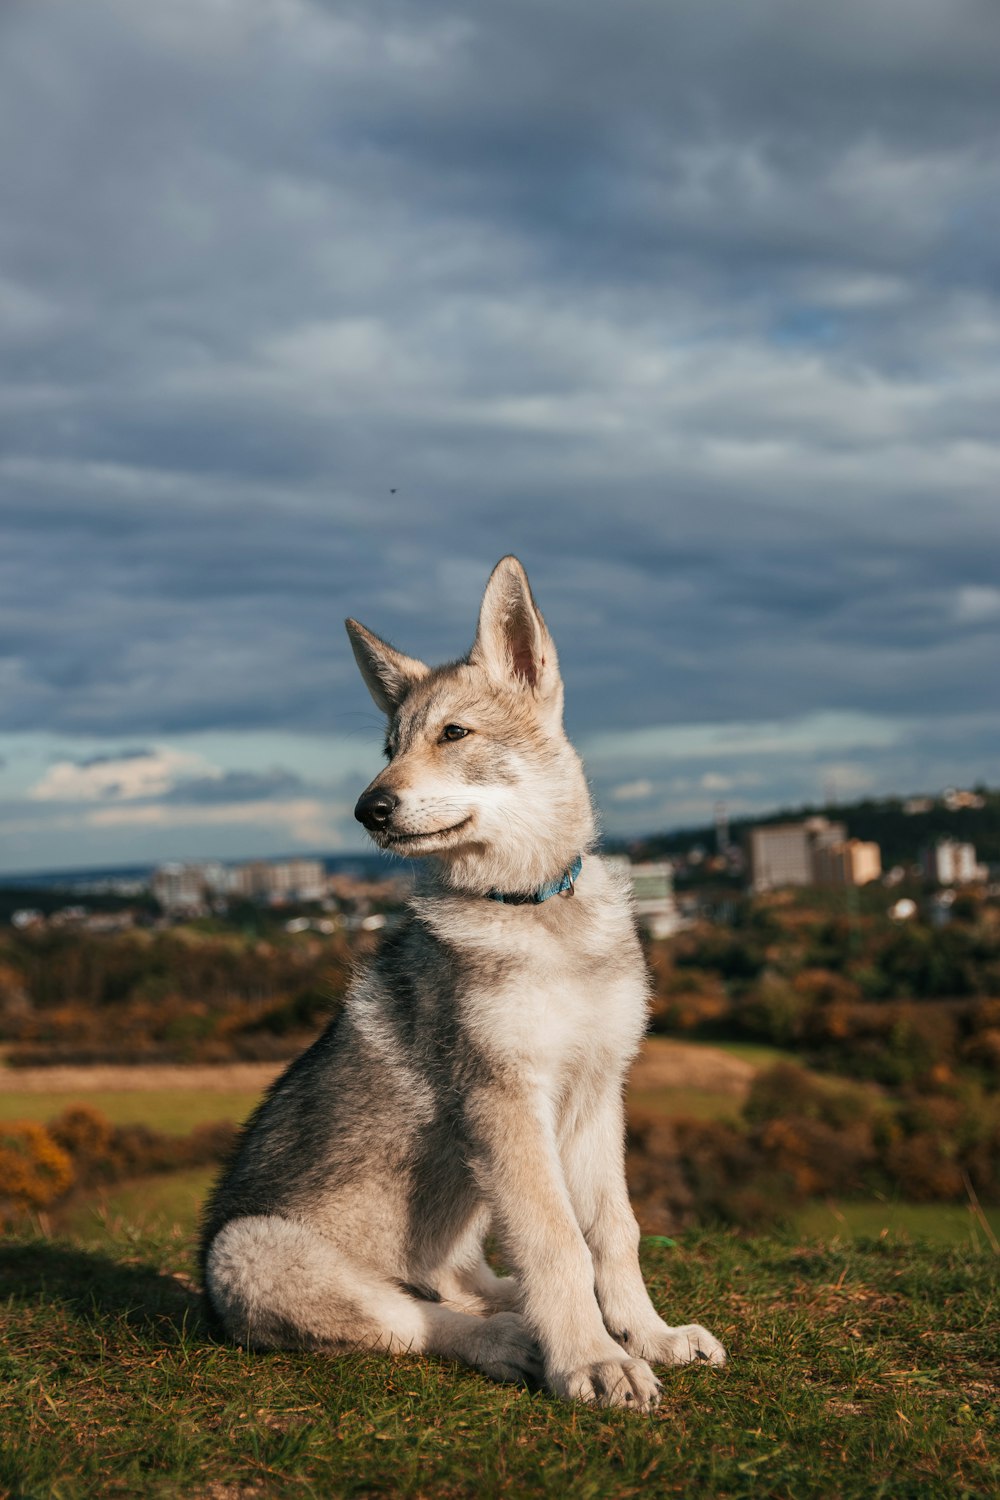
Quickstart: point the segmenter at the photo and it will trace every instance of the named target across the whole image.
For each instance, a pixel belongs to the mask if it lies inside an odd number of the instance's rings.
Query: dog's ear
[[[355,657],[364,680],[375,703],[390,718],[414,684],[428,675],[430,669],[421,661],[403,655],[353,619],[348,618],[345,623]]]
[[[529,687],[541,698],[558,689],[560,681],[556,651],[542,616],[534,601],[524,568],[514,556],[507,556],[498,563],[487,584],[481,607],[476,639],[469,657],[470,664],[480,665],[499,685]]]

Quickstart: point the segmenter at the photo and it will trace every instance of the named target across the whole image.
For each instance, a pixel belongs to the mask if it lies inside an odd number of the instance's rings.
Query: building
[[[232,892],[243,899],[281,905],[291,902],[320,901],[327,895],[327,881],[325,867],[321,860],[310,858],[295,858],[283,861],[253,861],[235,867],[229,872]]]
[[[812,883],[812,865],[809,841],[804,822],[753,827],[749,834],[750,849],[751,883],[754,890],[760,892],[787,885],[804,886]]]
[[[986,878],[986,870],[977,862],[975,847],[970,843],[962,843],[946,836],[921,852],[921,864],[927,878],[939,885],[952,885],[972,882]]]
[[[268,896],[271,901],[277,904],[290,901],[321,901],[326,893],[326,872],[322,861],[315,859],[297,858],[275,863],[269,867]]]
[[[151,885],[153,895],[165,912],[172,913],[184,912],[194,914],[202,912],[205,908],[206,887],[203,866],[195,864],[169,863],[159,867],[154,874]]]
[[[230,871],[230,892],[238,898],[250,901],[267,900],[270,893],[270,867],[266,861],[252,861],[233,867]]]
[[[636,916],[640,926],[655,940],[671,936],[684,925],[684,920],[678,910],[674,896],[672,867],[668,862],[631,863],[624,857],[609,858],[606,862],[619,865],[627,869],[631,878]]]
[[[981,810],[985,805],[985,797],[975,791],[953,788],[947,788],[942,795],[942,802],[948,811],[955,811],[963,809]]]
[[[291,902],[321,901],[327,894],[326,868],[320,859],[294,858],[284,861],[269,862],[261,860],[230,867],[217,862],[194,864],[171,863],[162,866],[154,873],[151,891],[165,911],[195,913],[206,910],[210,902],[233,898],[279,905]]]
[[[848,838],[845,826],[818,816],[795,823],[757,826],[750,831],[751,884],[754,891],[762,892],[784,886],[807,886],[817,884],[862,885],[881,876],[881,853],[878,844]]]
[[[864,841],[853,838],[817,847],[814,852],[814,871],[816,884],[855,886],[863,885],[880,878],[882,872],[880,847],[877,843]]]
[[[846,840],[846,830],[843,824],[833,823],[823,817],[814,817],[801,822],[758,826],[750,830],[751,885],[755,891],[765,891],[784,886],[807,886],[816,883],[816,851]]]

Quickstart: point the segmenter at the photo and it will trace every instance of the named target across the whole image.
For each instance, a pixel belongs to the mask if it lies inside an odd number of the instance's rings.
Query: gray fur
[[[365,680],[388,718],[389,763],[367,790],[392,792],[395,810],[374,837],[384,847],[427,858],[411,912],[352,985],[343,1015],[280,1077],[251,1120],[205,1212],[202,1261],[208,1297],[230,1338],[254,1348],[291,1347],[336,1351],[359,1347],[455,1357],[500,1380],[544,1380],[559,1396],[652,1410],[660,1389],[647,1361],[724,1363],[723,1347],[698,1324],[670,1329],[652,1308],[637,1265],[638,1233],[624,1187],[622,1094],[625,1074],[645,1027],[646,977],[626,889],[592,852],[594,818],[581,766],[562,730],[562,689],[555,649],[518,562],[500,562],[486,589],[475,646],[466,661],[432,671],[351,622],[347,625]],[[559,875],[582,851],[585,862],[574,893],[538,904],[507,905],[483,899],[492,888],[525,894]],[[485,1262],[481,1246],[488,1231],[497,1236],[516,1275],[498,1279]],[[445,743],[441,729],[452,722],[471,730],[466,739]]]

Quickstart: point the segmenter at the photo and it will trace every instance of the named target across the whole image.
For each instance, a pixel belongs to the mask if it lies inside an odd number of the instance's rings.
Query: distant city
[[[697,919],[729,921],[741,894],[762,895],[789,887],[855,888],[880,884],[894,895],[888,914],[903,922],[917,913],[917,901],[897,887],[919,887],[934,921],[944,923],[957,889],[971,885],[987,886],[997,871],[978,857],[974,842],[945,833],[926,839],[911,860],[885,865],[878,841],[851,834],[851,809],[835,820],[824,813],[741,824],[734,836],[724,803],[717,805],[710,847],[692,835],[686,847],[661,858],[649,858],[643,840],[605,855],[631,879],[638,921],[653,938],[667,937]],[[111,931],[153,923],[167,925],[211,916],[224,917],[246,905],[279,910],[296,908],[284,924],[291,930],[335,931],[339,927],[379,928],[394,905],[399,904],[412,878],[412,868],[371,854],[325,858],[304,856],[230,863],[220,861],[168,862],[147,870],[59,873],[22,882],[7,876],[0,888],[71,893],[74,899],[66,905],[24,903],[8,909],[9,921],[18,929],[77,926],[94,931]],[[892,800],[887,806],[907,819],[929,820],[932,813],[980,813],[996,794],[949,788],[937,798],[926,796]],[[875,804],[858,804],[857,816],[872,809]]]

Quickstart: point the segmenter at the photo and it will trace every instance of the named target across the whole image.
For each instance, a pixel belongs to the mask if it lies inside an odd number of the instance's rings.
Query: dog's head
[[[437,855],[462,868],[463,883],[527,890],[549,878],[591,841],[593,830],[590,802],[577,758],[562,728],[563,689],[555,647],[518,559],[506,556],[494,569],[483,597],[475,643],[466,659],[436,669],[403,655],[353,620],[346,621],[354,653],[373,699],[387,717],[386,752],[389,763],[360,797],[355,812],[379,846],[407,856]]]

